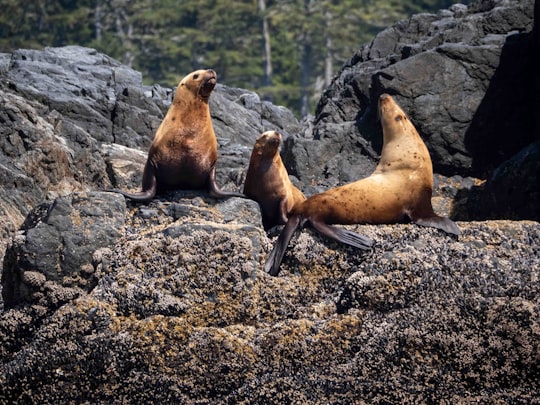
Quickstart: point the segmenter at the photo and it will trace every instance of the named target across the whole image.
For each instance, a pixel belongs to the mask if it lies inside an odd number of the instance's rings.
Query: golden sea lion
[[[374,172],[368,177],[346,185],[332,189],[311,197],[304,202],[294,207],[287,222],[265,264],[265,271],[272,275],[277,275],[287,246],[295,230],[309,224],[317,231],[340,242],[363,249],[367,249],[373,244],[369,239],[356,233],[332,226],[329,224],[387,224],[405,222],[407,219],[419,225],[435,227],[453,235],[459,235],[460,231],[452,220],[434,214],[431,202],[433,183],[432,163],[428,150],[410,120],[391,96],[384,94],[379,97],[379,110],[383,133],[383,146],[379,163]]]
[[[282,140],[282,135],[275,131],[267,131],[259,136],[253,148],[247,172],[243,191],[246,196],[258,202],[261,209],[262,220],[264,228],[268,230],[277,225],[281,225],[286,223],[290,212],[295,205],[306,200],[304,194],[291,183],[286,169],[280,157],[279,150]]]
[[[143,202],[151,200],[157,193],[166,190],[191,189],[207,189],[212,197],[246,197],[240,193],[223,191],[216,185],[215,172],[218,155],[217,148],[217,142],[212,123],[208,103],[209,97],[217,82],[217,74],[211,69],[195,71],[189,74],[180,81],[171,105],[156,133],[150,148],[143,173],[141,192],[131,193],[119,190],[111,190],[120,193],[134,201]]]

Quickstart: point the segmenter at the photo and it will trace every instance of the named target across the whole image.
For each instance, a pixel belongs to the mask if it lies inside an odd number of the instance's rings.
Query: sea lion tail
[[[292,215],[288,220],[277,240],[272,251],[268,257],[264,267],[265,272],[273,276],[277,276],[280,271],[280,265],[283,259],[287,247],[294,233],[301,224],[302,219],[300,215]]]
[[[336,240],[342,243],[350,245],[357,248],[365,250],[369,250],[373,246],[373,241],[369,238],[365,236],[352,231],[326,224],[326,223],[312,220],[311,223],[314,229],[326,236]]]
[[[432,227],[440,229],[447,233],[457,236],[460,236],[460,231],[456,224],[451,220],[447,218],[438,216],[433,216],[431,217],[423,218],[419,218],[414,221],[417,225]]]

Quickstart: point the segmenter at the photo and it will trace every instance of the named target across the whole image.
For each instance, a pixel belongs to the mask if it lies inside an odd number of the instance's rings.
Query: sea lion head
[[[382,94],[379,98],[378,110],[385,140],[388,141],[387,137],[392,138],[394,134],[398,134],[403,132],[403,128],[413,126],[406,114],[389,94]]]
[[[215,86],[217,82],[217,75],[215,71],[211,69],[205,70],[199,70],[192,72],[186,76],[182,79],[179,85],[180,88],[184,88],[193,94],[206,101],[209,97]]]
[[[255,153],[264,157],[272,159],[274,156],[279,155],[279,150],[282,140],[282,136],[279,132],[275,131],[266,131],[259,136],[255,144],[254,149]]]

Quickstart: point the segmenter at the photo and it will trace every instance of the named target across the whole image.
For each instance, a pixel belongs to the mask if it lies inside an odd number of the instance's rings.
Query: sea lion
[[[211,196],[220,198],[233,196],[246,197],[240,193],[223,191],[216,185],[215,172],[218,155],[217,148],[217,142],[212,123],[208,104],[209,98],[217,82],[217,76],[215,71],[210,69],[193,71],[180,81],[171,105],[156,133],[149,150],[147,161],[144,168],[142,182],[142,191],[131,193],[120,190],[111,190],[120,193],[132,200],[139,202],[146,202],[155,197],[156,193],[166,190],[189,189],[208,189]]]
[[[460,231],[452,220],[434,214],[431,202],[433,182],[432,162],[427,148],[408,117],[391,96],[384,94],[379,97],[379,111],[383,132],[383,146],[379,162],[374,172],[368,177],[357,181],[313,196],[293,208],[288,220],[265,264],[265,271],[272,275],[277,275],[287,246],[295,230],[309,224],[317,231],[340,242],[363,249],[367,249],[373,244],[369,239],[359,234],[332,226],[329,224],[387,224],[411,221],[420,225],[438,228],[450,234],[459,235]]]
[[[277,225],[281,225],[286,223],[290,212],[295,205],[306,200],[303,193],[291,183],[286,169],[280,157],[279,150],[282,140],[282,135],[275,131],[266,131],[259,136],[253,148],[247,172],[243,191],[246,196],[258,202],[261,209],[262,220],[264,229],[268,230]]]

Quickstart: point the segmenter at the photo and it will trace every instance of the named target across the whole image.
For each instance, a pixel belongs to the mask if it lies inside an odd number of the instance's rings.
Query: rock
[[[219,202],[203,196],[175,192],[176,203],[162,199],[130,209],[123,233],[115,242],[95,251],[92,260],[98,280],[96,287],[79,295],[60,307],[31,304],[0,312],[0,339],[4,342],[0,356],[0,384],[3,399],[28,397],[37,402],[73,401],[108,402],[122,401],[182,403],[207,402],[260,403],[268,401],[346,403],[361,399],[370,402],[457,402],[467,397],[483,403],[498,401],[529,402],[538,395],[540,325],[539,320],[540,223],[508,221],[458,224],[463,232],[459,240],[432,229],[414,225],[350,226],[375,240],[373,251],[363,252],[326,240],[306,230],[294,238],[287,252],[280,277],[271,277],[262,272],[262,264],[271,246],[258,217],[255,203],[234,198]],[[44,278],[39,271],[25,272],[26,283],[43,287]],[[238,205],[247,210],[234,218],[224,219]]]
[[[540,188],[539,184],[540,174],[540,140],[525,148],[516,155],[499,166],[488,180],[481,186],[474,188],[468,199],[468,210],[471,219],[482,220],[493,218],[520,219],[527,219],[540,220]]]
[[[46,306],[56,307],[69,301],[78,296],[84,291],[88,292],[94,288],[98,280],[92,265],[92,256],[99,248],[113,244],[121,233],[125,219],[125,201],[122,196],[112,193],[91,193],[87,195],[79,195],[57,198],[51,206],[40,205],[27,220],[23,231],[19,233],[7,251],[3,266],[2,281],[4,306],[8,308],[19,304],[30,303]]]
[[[174,91],[157,85],[145,87],[140,73],[93,49],[75,46],[39,50],[18,50],[10,54],[0,54],[0,179],[4,187],[0,191],[0,212],[4,214],[0,220],[0,234],[8,239],[20,225],[31,209],[45,200],[50,201],[73,192],[106,189],[112,186],[133,189],[140,188],[142,169],[151,140],[170,104]],[[290,111],[263,101],[254,92],[218,85],[210,100],[212,117],[218,139],[220,158],[217,164],[218,183],[225,189],[240,189],[254,141],[263,130],[278,129],[288,136],[299,132],[299,123]],[[0,249],[2,255],[6,245],[3,238]]]
[[[369,175],[375,162],[372,150],[380,151],[382,143],[381,130],[377,120],[377,97],[384,92],[391,94],[408,114],[428,146],[437,173],[449,176],[455,175],[484,177],[505,160],[533,141],[535,108],[533,88],[530,84],[534,76],[533,1],[479,0],[469,6],[455,5],[436,14],[420,14],[399,22],[378,34],[371,43],[364,45],[341,70],[319,101],[314,122],[312,139],[295,139],[287,144],[294,174],[305,183],[323,173],[344,182]]]
[[[147,158],[148,153],[121,145],[117,144],[102,144],[100,151],[107,165],[107,170],[111,181],[117,188],[125,190],[132,189],[139,191],[142,180],[142,175]]]
[[[437,169],[433,202],[436,212],[459,220],[460,238],[411,224],[348,226],[376,241],[368,253],[332,242],[307,229],[292,239],[278,277],[270,277],[261,270],[278,233],[265,234],[257,203],[244,199],[215,200],[202,191],[178,191],[162,195],[147,204],[126,203],[121,195],[94,191],[112,185],[137,189],[149,142],[170,102],[174,89],[142,85],[140,74],[89,48],[68,47],[0,54],[0,252],[3,262],[0,328],[0,402],[153,403],[461,403],[533,403],[540,395],[537,378],[540,373],[540,223],[532,221],[462,222],[476,217],[524,219],[538,214],[538,145],[529,119],[535,119],[532,92],[528,47],[531,40],[532,0],[478,0],[469,6],[455,5],[438,13],[413,16],[383,31],[350,60],[321,99],[316,117],[299,123],[289,111],[263,101],[253,92],[218,85],[210,101],[219,147],[218,184],[239,189],[254,141],[262,130],[277,129],[287,136],[283,159],[307,195],[370,174],[378,158],[381,137],[373,106],[380,91],[395,93],[425,138]]]

